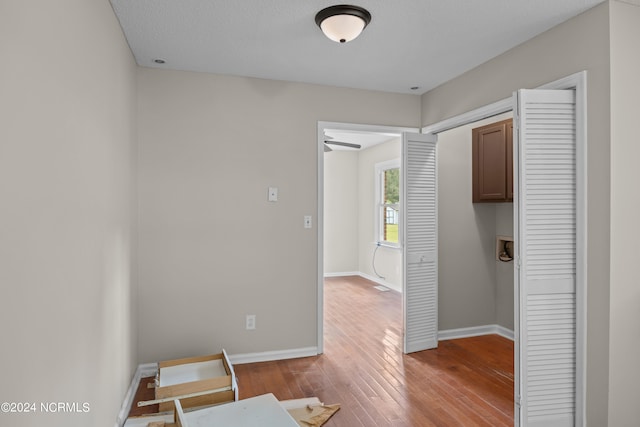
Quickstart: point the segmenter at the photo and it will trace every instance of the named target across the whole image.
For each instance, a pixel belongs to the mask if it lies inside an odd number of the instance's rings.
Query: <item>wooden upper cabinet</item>
[[[512,135],[513,131],[512,118],[495,123],[472,129],[473,203],[488,202],[509,202],[513,200],[513,165],[512,161],[513,149]]]

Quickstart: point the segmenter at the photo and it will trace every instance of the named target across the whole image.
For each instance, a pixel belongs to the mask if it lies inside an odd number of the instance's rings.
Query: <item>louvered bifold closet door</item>
[[[407,133],[403,135],[402,171],[403,175],[403,249],[404,259],[403,280],[404,352],[408,353],[437,347],[438,324],[437,319],[438,286],[437,263],[437,182],[436,137],[432,135],[411,134]]]
[[[576,198],[576,115],[575,90],[522,90],[517,93],[519,123],[517,148],[519,181],[517,190],[518,210],[517,227],[518,239],[520,305],[518,310],[520,361],[520,425],[525,426],[574,426],[576,407],[576,236],[577,207]]]

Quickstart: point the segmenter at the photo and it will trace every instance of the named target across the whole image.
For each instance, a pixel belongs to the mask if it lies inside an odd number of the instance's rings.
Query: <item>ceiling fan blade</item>
[[[360,149],[361,147],[361,145],[352,143],[336,141],[325,140],[324,142],[325,144],[329,144],[347,147],[351,148]]]

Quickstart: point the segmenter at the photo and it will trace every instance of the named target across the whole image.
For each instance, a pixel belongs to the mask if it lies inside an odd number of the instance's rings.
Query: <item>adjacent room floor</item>
[[[327,422],[326,427],[385,426],[513,426],[513,342],[496,335],[441,341],[437,350],[429,350],[406,355],[402,353],[402,326],[401,295],[394,291],[382,292],[374,288],[375,283],[356,276],[325,279],[325,354],[315,357],[239,365],[235,366],[241,399],[272,391],[279,400],[316,396],[327,404],[340,403],[342,408]]]

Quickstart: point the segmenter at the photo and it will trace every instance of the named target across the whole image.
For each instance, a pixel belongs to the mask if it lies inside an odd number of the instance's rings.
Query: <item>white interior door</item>
[[[577,323],[577,287],[582,287],[578,254],[582,243],[581,226],[578,206],[583,189],[578,166],[580,155],[576,134],[576,92],[572,90],[520,90],[514,95],[516,104],[514,122],[514,176],[518,178],[514,196],[517,206],[514,224],[516,236],[516,383],[515,388],[516,424],[522,426],[573,426],[579,424],[579,376],[576,364],[578,357],[577,330],[582,326]]]
[[[437,347],[438,316],[437,197],[437,165],[436,136],[428,134],[403,133],[402,144],[402,185],[403,203],[401,227],[401,233],[403,245],[403,300],[404,352],[408,353]]]

